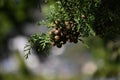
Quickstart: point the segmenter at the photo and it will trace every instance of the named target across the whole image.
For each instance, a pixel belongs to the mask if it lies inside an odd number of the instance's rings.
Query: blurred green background
[[[0,80],[108,80],[120,80],[120,38],[118,33],[118,35],[114,40],[110,40],[102,39],[98,37],[91,37],[84,39],[85,43],[89,46],[88,47],[84,44],[80,42],[77,44],[70,44],[68,43],[65,45],[60,49],[53,47],[50,52],[51,53],[48,57],[42,56],[39,54],[34,54],[36,53],[31,54],[27,60],[24,57],[24,51],[23,53],[24,46],[27,41],[27,39],[32,33],[47,32],[47,28],[43,27],[45,26],[39,27],[36,26],[36,22],[45,18],[44,14],[41,10],[45,9],[46,8],[42,5],[44,4],[42,0],[0,0]]]

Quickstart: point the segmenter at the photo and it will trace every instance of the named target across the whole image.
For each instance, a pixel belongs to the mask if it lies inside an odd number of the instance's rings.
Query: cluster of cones
[[[63,21],[55,20],[53,24],[50,25],[51,29],[52,28],[49,33],[49,34],[51,38],[51,45],[54,46],[58,46],[56,47],[61,48],[63,44],[66,44],[66,42],[70,42],[77,43],[78,42],[78,38],[80,34],[79,30],[78,32],[77,29],[77,23],[76,23],[73,21]]]

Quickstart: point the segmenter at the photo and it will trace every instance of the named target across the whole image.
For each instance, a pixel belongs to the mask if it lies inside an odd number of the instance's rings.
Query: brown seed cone
[[[51,42],[51,45],[54,46],[56,45],[55,42]]]
[[[66,26],[69,25],[69,21],[65,21],[65,24]]]
[[[78,37],[73,37],[73,42],[76,43],[78,42]]]
[[[62,32],[65,37],[68,33],[67,31],[66,31],[64,31]]]
[[[60,43],[65,44],[66,44],[66,40],[65,40]]]
[[[59,27],[58,30],[62,32],[63,31],[63,27]]]
[[[75,43],[78,43],[78,40],[76,39],[72,41]]]
[[[62,36],[63,38],[64,35],[61,31],[60,36]]]
[[[74,34],[72,35],[76,35],[76,32],[75,31],[71,32]]]
[[[75,32],[74,30],[73,35],[77,37],[78,37],[80,33],[79,32]]]
[[[56,41],[60,40],[60,36],[59,35],[55,35],[54,37],[55,41]]]
[[[77,38],[80,34],[80,32],[77,32],[76,34]]]
[[[67,32],[68,31],[71,30],[71,26],[69,25],[67,26],[66,27]]]
[[[56,30],[56,28],[54,28],[50,31],[55,32]]]
[[[54,34],[57,34],[55,35],[60,34],[60,29],[56,29],[54,32]]]
[[[66,35],[67,40],[69,37],[70,39],[70,35]]]
[[[67,40],[68,42],[72,42],[74,41],[70,38],[68,38]]]
[[[60,48],[62,47],[62,44],[57,44],[57,47]]]

